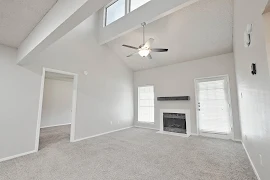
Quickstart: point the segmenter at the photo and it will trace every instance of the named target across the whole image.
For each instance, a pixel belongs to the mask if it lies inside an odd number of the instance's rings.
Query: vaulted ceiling
[[[8,46],[17,48],[21,43],[31,32],[35,27],[42,19],[46,14],[55,4],[58,0],[0,0],[0,43]]]
[[[124,44],[132,45],[137,47],[142,44],[142,29],[136,30],[108,43],[108,45],[129,67],[135,71],[187,61],[233,52],[233,0],[201,0],[196,3],[154,22],[150,24],[146,27],[146,39],[152,38],[156,39],[153,45],[154,48],[168,48],[170,52],[164,53],[152,53],[153,59],[149,60],[145,58],[142,58],[138,55],[129,58],[125,57],[135,51],[121,46]]]

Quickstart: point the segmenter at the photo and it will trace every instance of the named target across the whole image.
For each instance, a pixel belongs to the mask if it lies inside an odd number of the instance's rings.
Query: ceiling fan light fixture
[[[150,54],[150,50],[144,49],[142,50],[141,50],[138,52],[141,57],[146,57]]]
[[[131,57],[138,54],[142,57],[147,57],[148,59],[152,59],[152,57],[150,53],[157,53],[168,52],[168,49],[156,48],[152,48],[152,44],[154,43],[154,39],[152,38],[151,38],[147,41],[145,43],[145,29],[146,23],[142,23],[143,29],[143,44],[138,47],[139,48],[132,46],[123,44],[122,46],[127,48],[134,49],[137,51],[132,54],[131,54],[126,57]]]

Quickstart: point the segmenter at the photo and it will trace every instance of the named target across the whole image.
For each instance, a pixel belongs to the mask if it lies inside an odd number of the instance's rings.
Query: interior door
[[[198,128],[199,134],[204,135],[208,135],[216,137],[225,138],[227,139],[232,138],[232,131],[233,127],[232,125],[231,110],[229,90],[228,76],[223,76],[221,77],[207,78],[199,79],[195,80],[197,104],[197,118]]]

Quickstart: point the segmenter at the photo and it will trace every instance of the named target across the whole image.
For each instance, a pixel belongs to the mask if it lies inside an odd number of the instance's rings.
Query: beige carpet
[[[38,153],[26,156],[5,162],[0,163],[0,180],[254,180],[256,179],[247,157],[241,144],[230,141],[198,137],[183,138],[179,137],[157,134],[151,130],[133,128],[75,143],[69,143],[69,126],[43,129],[41,132],[41,139],[40,150]]]

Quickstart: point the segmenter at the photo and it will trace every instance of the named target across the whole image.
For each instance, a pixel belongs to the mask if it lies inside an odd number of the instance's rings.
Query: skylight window
[[[150,1],[151,0],[131,0],[130,7],[130,11],[132,11],[140,7]]]
[[[105,8],[105,26],[109,25],[110,24],[124,16],[134,10],[142,6],[151,0],[115,0],[107,6]]]
[[[125,15],[126,9],[125,11],[126,5],[126,0],[118,0],[106,8],[106,26],[117,20]]]

